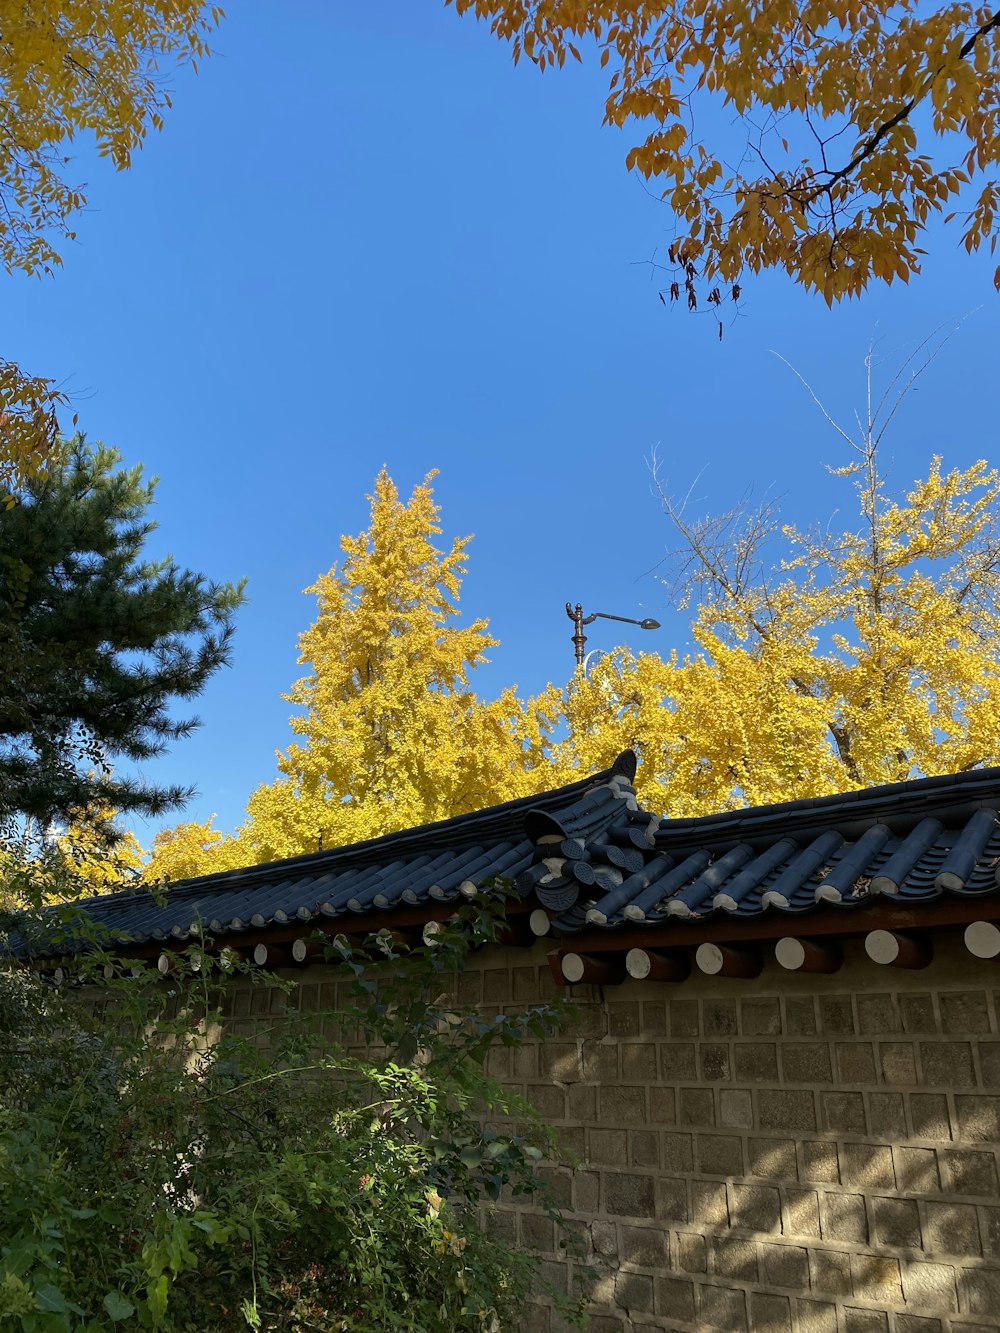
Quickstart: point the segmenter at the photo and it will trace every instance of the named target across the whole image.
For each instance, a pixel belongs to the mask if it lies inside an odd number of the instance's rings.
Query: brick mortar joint
[[[889,1302],[884,1299],[853,1294],[820,1292],[812,1290],[805,1292],[792,1288],[779,1288],[750,1283],[740,1279],[727,1279],[724,1285],[707,1279],[705,1274],[683,1273],[679,1278],[672,1270],[670,1276],[676,1280],[689,1281],[692,1286],[708,1290],[741,1292],[745,1295],[771,1295],[783,1297],[789,1300],[805,1300],[820,1299],[842,1310],[846,1308],[855,1308],[902,1315],[911,1315],[930,1308],[917,1302]],[[945,1317],[958,1316],[962,1318],[973,1314],[967,1310],[952,1310]],[[926,1317],[941,1318],[941,1311],[936,1311]],[[698,1330],[704,1330],[704,1324],[696,1324]],[[608,1307],[618,1313],[617,1307]]]
[[[804,1249],[819,1253],[834,1253],[861,1258],[886,1259],[918,1264],[932,1264],[978,1272],[1000,1272],[1000,1257],[993,1259],[983,1256],[888,1245],[880,1247],[869,1242],[858,1242],[818,1236],[814,1233],[795,1233],[763,1232],[735,1225],[714,1227],[695,1222],[687,1223],[674,1221],[668,1226],[650,1226],[651,1219],[644,1219],[647,1229],[679,1237],[683,1235],[696,1235],[706,1240],[734,1239],[742,1242],[771,1245],[791,1249]],[[613,1224],[620,1219],[601,1218],[593,1219],[591,1214],[581,1214],[580,1221],[596,1220]]]
[[[583,1165],[582,1170],[604,1174],[618,1175],[625,1169],[630,1174],[647,1175],[654,1179],[773,1190],[823,1195],[827,1194],[850,1197],[863,1197],[870,1202],[883,1198],[898,1201],[986,1208],[1000,1206],[1000,1193],[992,1195],[966,1195],[944,1187],[936,1192],[918,1191],[897,1186],[892,1187],[867,1183],[819,1182],[804,1180],[789,1180],[758,1176],[735,1177],[682,1171],[666,1171],[655,1168],[631,1166],[625,1168],[618,1164],[589,1162]]]
[[[793,1250],[803,1250],[817,1254],[834,1254],[861,1259],[884,1259],[920,1266],[947,1267],[955,1272],[1000,1273],[1000,1259],[993,1261],[966,1254],[954,1255],[897,1246],[888,1253],[869,1244],[833,1240],[827,1241],[815,1236],[790,1236],[752,1232],[737,1228],[711,1231],[697,1225],[679,1224],[668,1232],[674,1244],[683,1236],[697,1236],[707,1241],[730,1238],[745,1243],[768,1245]],[[618,1259],[618,1268],[662,1275],[662,1270],[625,1259]],[[708,1270],[677,1270],[695,1276]],[[727,1275],[715,1272],[709,1276],[722,1277]],[[661,1233],[667,1229],[647,1228]]]

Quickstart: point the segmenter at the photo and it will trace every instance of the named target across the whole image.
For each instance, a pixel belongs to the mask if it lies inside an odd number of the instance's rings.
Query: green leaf
[[[42,1311],[61,1314],[72,1313],[83,1315],[84,1311],[78,1306],[68,1301],[60,1290],[51,1283],[47,1283],[37,1288],[34,1293],[38,1306]]]
[[[404,1032],[400,1038],[397,1049],[397,1057],[401,1065],[408,1065],[413,1059],[416,1053],[418,1044],[414,1035],[409,1032]]]
[[[154,1325],[161,1321],[167,1310],[168,1298],[168,1280],[166,1274],[163,1274],[147,1285],[147,1297],[150,1313],[153,1317]]]
[[[116,1322],[129,1318],[136,1312],[133,1304],[118,1291],[109,1291],[103,1299],[103,1305],[109,1317]]]

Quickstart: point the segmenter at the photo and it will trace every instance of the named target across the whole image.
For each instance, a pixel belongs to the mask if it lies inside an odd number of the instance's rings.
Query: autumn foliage
[[[75,239],[74,218],[87,204],[86,188],[71,173],[68,145],[77,138],[92,137],[100,153],[123,171],[151,131],[160,129],[171,100],[165,74],[167,66],[194,64],[208,54],[208,36],[222,15],[220,9],[197,0],[75,0],[70,6],[58,0],[0,0],[0,199],[0,267],[8,273],[48,274],[61,264],[60,246]],[[24,372],[16,362],[0,357],[0,500],[45,467],[57,435],[56,412],[67,400],[53,380]]]
[[[5,206],[0,215],[0,262],[7,271],[44,272],[60,262],[56,238],[73,240],[72,219],[87,203],[83,187],[67,178],[65,144],[79,135],[92,134],[101,155],[109,158],[118,169],[126,169],[151,129],[160,129],[171,98],[163,79],[163,64],[193,63],[208,54],[207,38],[222,12],[197,0],[123,2],[119,0],[76,0],[69,6],[56,0],[0,0],[0,83],[4,132],[0,140],[0,180]]]
[[[672,245],[670,296],[716,304],[737,294],[746,274],[777,267],[830,302],[862,293],[873,279],[889,283],[919,272],[922,235],[936,214],[955,220],[966,251],[995,246],[1000,152],[1000,12],[978,2],[916,4],[913,0],[802,0],[798,3],[699,0],[445,0],[489,23],[494,33],[542,70],[593,55],[610,74],[604,120],[638,135],[626,163],[656,185],[677,218]]]
[[[1000,762],[1000,658],[997,648],[1000,586],[999,477],[983,463],[946,472],[939,460],[900,497],[889,493],[877,464],[878,424],[872,424],[839,474],[857,501],[854,525],[840,532],[797,530],[768,509],[694,521],[663,491],[664,505],[686,549],[673,595],[691,599],[696,651],[685,656],[613,652],[567,682],[524,700],[512,689],[490,702],[473,691],[470,676],[493,644],[483,619],[461,624],[457,610],[468,539],[438,548],[439,516],[428,477],[404,503],[384,469],[375,480],[368,531],[342,540],[343,562],[313,584],[319,615],[299,641],[306,674],[289,691],[296,741],[278,755],[278,776],[251,793],[244,823],[233,837],[204,824],[188,823],[158,835],[145,877],[175,879],[357,841],[557,786],[608,766],[625,747],[638,751],[640,796],[650,809],[676,816],[825,794]]]
[[[697,652],[683,658],[619,652],[601,660],[586,680],[577,680],[564,696],[570,736],[553,750],[560,776],[605,763],[627,745],[640,751],[642,798],[653,808],[678,816],[828,794],[1000,762],[1000,656],[997,646],[1000,547],[996,527],[1000,477],[984,463],[945,473],[939,461],[899,499],[887,494],[872,457],[864,455],[840,474],[857,489],[858,527],[836,533],[752,527],[753,559],[740,548],[745,528],[726,550],[713,545],[711,528],[688,529],[695,546],[700,600],[692,626]],[[757,566],[768,549],[774,553],[770,565]]]

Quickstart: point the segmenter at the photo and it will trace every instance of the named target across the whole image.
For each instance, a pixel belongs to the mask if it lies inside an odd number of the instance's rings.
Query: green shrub
[[[356,952],[341,938],[331,948],[340,975],[351,978],[353,1001],[339,1014],[299,1013],[297,984],[285,981],[287,1015],[273,1019],[266,1040],[237,1035],[222,1014],[237,969],[206,949],[189,951],[170,978],[103,976],[108,959],[94,952],[88,988],[56,990],[12,962],[0,970],[0,1327],[35,1333],[104,1333],[141,1328],[209,1333],[244,1329],[366,1332],[516,1329],[528,1293],[537,1292],[537,1260],[494,1239],[486,1224],[490,1202],[512,1193],[547,1208],[567,1242],[571,1231],[546,1195],[542,1167],[558,1157],[553,1134],[484,1072],[488,1050],[550,1032],[562,1016],[555,1005],[492,1019],[454,1007],[455,979],[472,948],[496,939],[503,908],[466,905],[429,946],[402,952],[383,934]],[[580,1301],[562,1301],[568,1316],[580,1322]]]

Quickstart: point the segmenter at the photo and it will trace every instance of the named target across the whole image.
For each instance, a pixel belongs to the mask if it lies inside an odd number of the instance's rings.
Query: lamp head
[[[661,628],[660,622],[652,618],[645,618],[639,622],[639,627],[645,630],[653,630]]]

